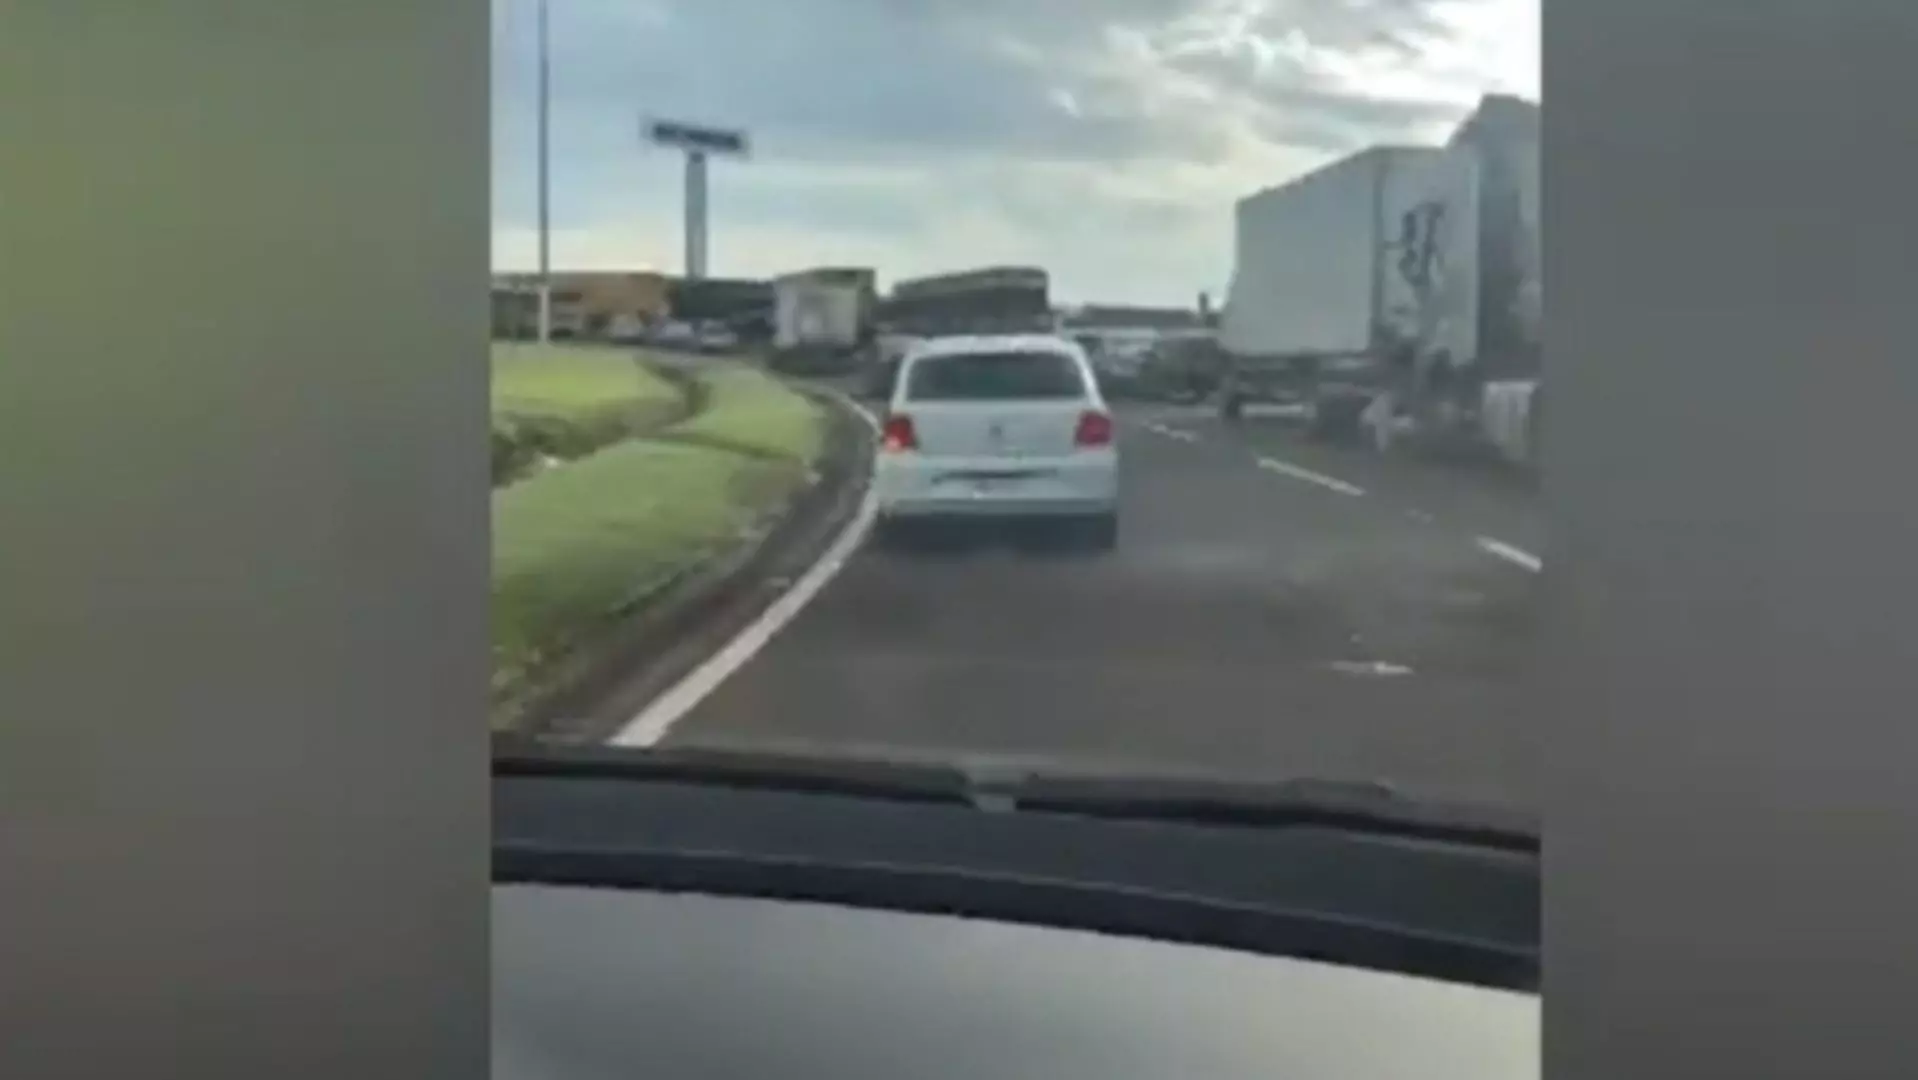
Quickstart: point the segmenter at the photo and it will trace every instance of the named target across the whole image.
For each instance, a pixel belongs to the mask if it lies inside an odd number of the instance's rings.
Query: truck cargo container
[[[870,307],[865,289],[858,283],[803,273],[777,278],[773,284],[774,299],[772,367],[794,373],[824,373],[848,370],[855,364],[857,353],[868,337]]]
[[[880,320],[893,331],[925,336],[978,333],[1026,332],[1050,332],[1057,324],[1049,296],[1049,274],[1038,267],[1001,266],[899,281],[894,284],[890,295],[880,306]]]
[[[1538,107],[1516,98],[1489,96],[1443,148],[1381,147],[1361,152],[1238,204],[1234,275],[1221,322],[1220,344],[1228,360],[1219,395],[1222,412],[1233,418],[1252,400],[1298,403],[1315,433],[1338,438],[1366,434],[1383,450],[1408,433],[1416,446],[1488,445],[1527,463],[1536,449],[1536,419],[1530,410],[1541,368],[1538,184]]]
[[[1445,174],[1451,185],[1431,197],[1428,271],[1419,281],[1420,312],[1417,354],[1376,411],[1402,421],[1379,431],[1410,430],[1424,446],[1484,447],[1517,464],[1534,465],[1539,441],[1543,351],[1540,201],[1540,113],[1536,104],[1510,97],[1490,96],[1458,130],[1445,150],[1459,165]]]
[[[1022,266],[995,266],[896,282],[878,310],[879,336],[885,343],[870,350],[871,363],[865,380],[867,394],[882,399],[889,396],[903,349],[899,344],[922,338],[960,334],[1051,333],[1059,324],[1050,302],[1048,273],[1043,268]]]
[[[1394,271],[1391,255],[1401,243],[1405,219],[1435,183],[1430,174],[1446,165],[1442,149],[1386,145],[1365,150],[1241,201],[1236,210],[1235,264],[1219,331],[1219,343],[1230,361],[1219,396],[1226,415],[1236,416],[1247,401],[1266,401],[1304,405],[1319,431],[1353,426],[1367,403],[1389,381],[1388,368],[1408,351],[1405,329],[1418,304],[1410,284]]]

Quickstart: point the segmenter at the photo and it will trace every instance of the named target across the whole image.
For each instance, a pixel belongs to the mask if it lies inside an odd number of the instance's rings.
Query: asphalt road
[[[1536,554],[1542,546],[1536,499],[1518,485],[1487,475],[1304,445],[1274,422],[1224,426],[1203,409],[1137,405],[1121,411],[1124,515],[1119,549],[1097,557],[992,544],[900,552],[867,545],[794,622],[667,733],[666,742],[838,753],[1035,760],[1067,768],[1390,781],[1409,794],[1537,810],[1540,720],[1523,703],[1538,574],[1488,548],[1486,539]]]

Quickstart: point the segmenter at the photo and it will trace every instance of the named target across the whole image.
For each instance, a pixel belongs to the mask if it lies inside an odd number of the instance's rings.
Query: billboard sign
[[[643,121],[643,136],[653,144],[694,152],[731,155],[746,155],[749,150],[748,138],[744,131],[714,128],[677,121],[659,120]]]

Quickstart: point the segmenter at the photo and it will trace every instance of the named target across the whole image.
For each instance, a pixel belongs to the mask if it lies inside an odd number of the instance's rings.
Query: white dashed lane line
[[[1343,480],[1274,458],[1258,457],[1255,461],[1260,468],[1352,497],[1365,496],[1367,490]],[[1479,536],[1474,538],[1477,547],[1494,557],[1534,573],[1542,571],[1542,560],[1539,556],[1494,538]],[[1197,433],[1147,421],[1141,425],[1153,433],[1182,442],[1195,443],[1201,440]],[[1437,524],[1437,516],[1421,508],[1405,508],[1406,517],[1425,525]]]
[[[1475,540],[1481,549],[1494,556],[1533,572],[1542,571],[1542,560],[1539,556],[1493,538],[1481,536]]]
[[[1162,424],[1151,422],[1145,422],[1144,427],[1153,433],[1182,442],[1195,443],[1199,441],[1199,436],[1195,433],[1188,431],[1169,427]]]
[[[1263,457],[1257,459],[1259,467],[1299,480],[1317,485],[1342,494],[1355,497],[1366,495],[1364,489],[1335,478],[1276,459]]]
[[[1339,479],[1273,458],[1261,457],[1256,459],[1258,467],[1350,496],[1362,496],[1366,494],[1364,489]],[[1148,430],[1156,434],[1182,442],[1196,443],[1201,439],[1197,433],[1167,426],[1156,422],[1148,421],[1142,424]]]

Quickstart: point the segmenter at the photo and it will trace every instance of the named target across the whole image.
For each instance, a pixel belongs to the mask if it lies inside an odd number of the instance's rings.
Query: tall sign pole
[[[685,152],[684,220],[683,224],[685,276],[690,280],[699,280],[707,277],[707,157],[705,151],[695,149]]]
[[[745,157],[749,152],[748,136],[743,131],[705,127],[676,121],[652,120],[644,122],[643,136],[651,144],[682,151],[685,155],[684,226],[685,258],[684,276],[690,282],[707,277],[708,245],[708,196],[707,181],[708,161],[712,156]]]
[[[549,134],[550,88],[549,25],[548,0],[539,0],[537,11],[538,61],[537,144],[538,254],[538,338],[541,344],[550,343],[552,326],[552,288],[550,258],[550,140]]]

